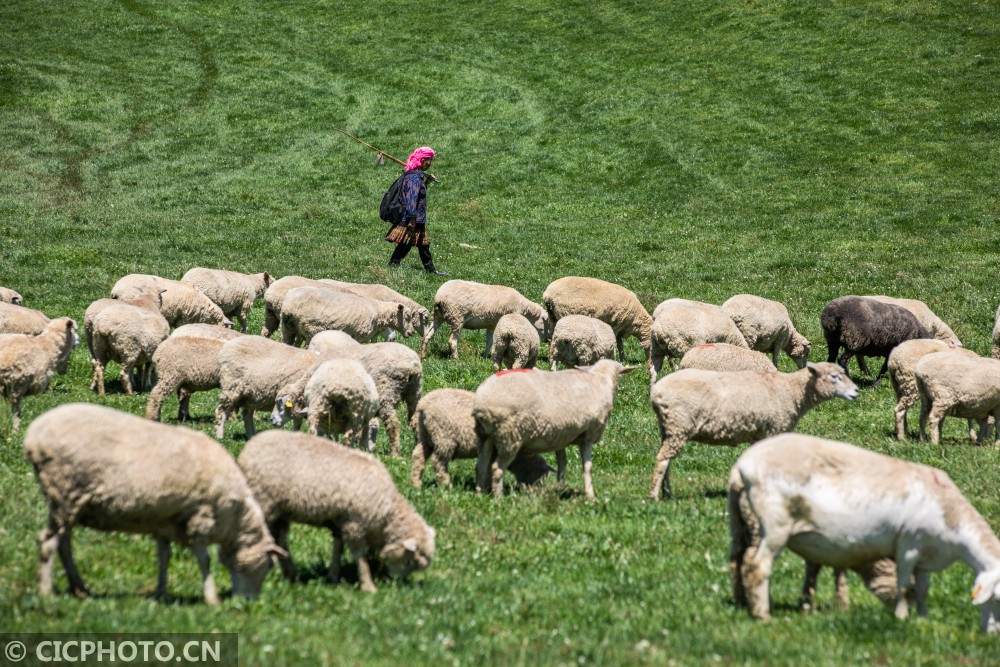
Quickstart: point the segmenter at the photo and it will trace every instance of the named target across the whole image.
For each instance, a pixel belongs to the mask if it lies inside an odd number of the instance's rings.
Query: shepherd
[[[442,276],[447,276],[447,272],[436,270],[430,250],[430,239],[427,232],[426,201],[428,171],[436,152],[427,145],[412,151],[405,165],[403,180],[401,187],[400,199],[404,213],[402,221],[393,225],[385,237],[386,241],[397,244],[395,249],[389,260],[388,267],[397,267],[413,247],[417,247],[420,259],[426,271]]]

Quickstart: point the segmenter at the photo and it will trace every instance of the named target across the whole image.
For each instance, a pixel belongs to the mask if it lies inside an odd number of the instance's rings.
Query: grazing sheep
[[[189,404],[191,394],[220,387],[220,369],[218,355],[224,344],[224,340],[171,335],[158,346],[152,357],[158,380],[150,392],[145,414],[147,419],[159,421],[163,400],[176,391],[179,404],[177,422],[190,420]]]
[[[458,340],[462,329],[486,329],[485,357],[489,357],[492,346],[495,327],[503,315],[517,313],[527,318],[539,333],[540,337],[546,339],[547,314],[541,306],[530,301],[514,288],[501,285],[493,285],[461,280],[449,280],[442,284],[436,292],[433,309],[433,319],[422,340],[420,357],[425,358],[428,343],[443,321],[450,325],[449,351],[451,358],[458,359]]]
[[[992,357],[1000,360],[1000,305],[998,307],[995,318],[995,323],[992,336]]]
[[[47,390],[53,373],[65,374],[72,351],[79,342],[76,321],[63,316],[49,322],[42,333],[31,336],[24,334],[0,334],[0,395],[10,402],[12,415],[12,432],[18,432],[20,425],[20,402],[26,396],[40,394]]]
[[[975,352],[957,347],[949,342],[933,339],[914,339],[901,343],[893,349],[888,360],[888,373],[897,400],[894,411],[896,434],[898,440],[903,441],[906,437],[906,418],[908,410],[921,399],[915,375],[915,367],[918,361],[928,354],[945,351],[953,351],[958,354],[975,357]]]
[[[242,412],[246,437],[251,438],[255,434],[254,411],[260,410],[270,412],[274,406],[275,399],[282,387],[297,380],[314,366],[318,358],[315,353],[256,336],[244,336],[225,342],[218,354],[220,391],[218,406],[216,410],[216,437],[221,440],[224,436],[224,427],[229,415],[238,411]]]
[[[105,396],[105,369],[108,362],[113,361],[119,364],[121,381],[126,394],[131,395],[135,385],[140,391],[150,385],[152,374],[152,359],[156,348],[169,336],[169,323],[160,313],[151,309],[148,300],[143,301],[144,305],[114,300],[110,303],[103,299],[90,305],[85,316],[85,329],[92,358],[93,378],[90,388],[101,396]]]
[[[171,328],[191,323],[201,323],[221,325],[232,328],[232,322],[226,317],[221,308],[214,303],[200,291],[191,285],[153,275],[143,274],[129,274],[116,282],[111,291],[111,296],[117,299],[129,301],[137,298],[137,293],[144,293],[152,289],[160,289],[162,296],[161,313],[166,319]]]
[[[534,325],[525,317],[517,313],[509,313],[499,319],[493,333],[493,343],[491,355],[495,372],[499,372],[506,364],[507,369],[534,368],[536,363],[540,344],[540,336]]]
[[[15,334],[36,335],[42,332],[50,320],[45,314],[38,310],[0,301],[0,334]]]
[[[696,345],[719,342],[749,348],[742,334],[734,322],[719,306],[685,299],[668,299],[657,306],[653,314],[654,321],[651,331],[651,387],[661,369],[665,357],[673,367],[687,351]]]
[[[417,353],[404,345],[392,342],[382,342],[362,345],[345,333],[338,331],[323,331],[314,336],[308,348],[325,359],[337,357],[355,359],[363,365],[375,382],[379,397],[378,416],[384,426],[389,443],[392,456],[400,456],[400,423],[396,410],[399,403],[405,403],[407,410],[407,420],[411,420],[421,395],[422,365]],[[374,433],[370,441],[374,444]]]
[[[421,398],[410,422],[415,438],[412,461],[411,480],[415,487],[420,488],[422,476],[428,457],[432,462],[438,486],[451,487],[451,479],[448,469],[450,461],[457,459],[474,459],[478,456],[480,441],[476,431],[473,414],[474,392],[451,388],[441,388],[431,392]],[[528,457],[514,459],[508,468],[514,475],[519,485],[532,485],[544,478],[552,469],[541,455],[536,454]]]
[[[680,360],[679,369],[693,368],[697,369],[719,371],[776,371],[774,364],[769,358],[760,352],[727,343],[707,343],[691,347]]]
[[[297,381],[281,389],[276,398],[271,420],[275,426],[283,426],[293,415],[298,421],[304,413],[308,415],[309,434],[339,438],[343,434],[345,443],[356,446],[359,441],[374,450],[374,442],[370,441],[369,422],[375,418],[379,405],[379,398],[375,382],[360,362],[352,359],[338,358],[320,362]]]
[[[865,297],[885,303],[902,307],[911,312],[926,330],[931,338],[950,343],[956,347],[962,347],[962,343],[957,337],[952,329],[942,320],[921,300],[898,298],[881,295],[875,295]]]
[[[981,445],[992,441],[994,424],[1000,417],[1000,360],[956,354],[952,351],[931,353],[920,359],[914,368],[914,374],[921,401],[920,436],[922,441],[929,423],[931,444],[939,444],[942,421],[947,415],[980,422],[977,443]]]
[[[535,370],[505,371],[492,376],[482,383],[475,393],[473,413],[481,443],[477,460],[477,491],[482,492],[492,487],[495,498],[503,496],[503,473],[515,458],[552,451],[557,454],[557,480],[563,481],[566,464],[566,447],[575,443],[580,448],[586,498],[595,499],[591,475],[591,454],[593,446],[600,440],[607,425],[621,376],[637,367],[625,367],[613,360],[602,359],[591,367],[552,372]]]
[[[804,368],[811,350],[811,343],[797,331],[791,321],[785,306],[779,302],[748,294],[740,294],[732,297],[722,304],[721,308],[734,322],[742,334],[750,349],[771,354],[773,364],[777,368],[779,353],[783,350],[793,360],[798,368]]]
[[[233,271],[196,267],[186,271],[180,282],[194,286],[220,308],[227,317],[237,319],[243,332],[247,331],[247,317],[255,302],[262,297],[265,291],[273,281],[269,273],[245,274]]]
[[[349,283],[330,279],[321,279],[319,283],[345,289],[355,294],[375,300],[399,303],[405,306],[412,319],[412,325],[415,332],[423,338],[429,319],[429,311],[419,303],[382,284]],[[395,333],[390,331],[387,335],[391,338]]]
[[[858,388],[837,365],[830,363],[808,363],[804,369],[791,373],[748,371],[721,372],[692,369],[678,371],[661,379],[651,391],[651,402],[658,419],[662,444],[656,458],[649,496],[656,501],[662,493],[671,495],[669,468],[671,461],[679,455],[688,440],[715,445],[735,445],[752,442],[780,433],[793,430],[799,420],[808,410],[834,397],[852,400],[858,396]]]
[[[548,350],[552,370],[556,371],[558,361],[568,368],[591,365],[604,358],[614,359],[618,343],[614,330],[604,321],[585,315],[569,314],[560,318],[553,328]]]
[[[377,301],[345,292],[335,292],[328,289],[305,286],[290,290],[282,300],[280,322],[283,342],[290,345],[307,344],[316,333],[327,330],[343,330],[361,343],[371,342],[383,329],[392,328],[398,331],[405,337],[412,335],[412,318],[404,305],[391,302]]]
[[[608,323],[615,333],[619,360],[624,363],[624,339],[633,335],[639,340],[648,361],[650,350],[650,336],[653,319],[639,301],[635,293],[619,285],[594,278],[568,276],[556,280],[549,284],[543,294],[542,300],[549,316],[549,326],[553,326],[566,315],[573,314],[586,315]]]
[[[279,330],[282,303],[288,292],[295,288],[304,286],[329,289],[337,291],[345,291],[337,288],[332,284],[339,281],[316,280],[299,276],[286,276],[271,283],[265,291],[263,296],[265,313],[265,320],[261,332],[262,336],[269,337]]]
[[[845,443],[797,434],[783,434],[757,443],[739,457],[729,477],[730,522],[732,541],[730,564],[737,601],[745,596],[751,615],[764,621],[770,617],[769,583],[774,561],[785,546],[813,564],[847,569],[891,557],[897,567],[896,618],[905,619],[910,611],[907,594],[912,587],[919,615],[926,616],[930,572],[937,572],[962,559],[977,573],[971,598],[980,607],[982,632],[1000,633],[1000,542],[984,518],[965,498],[946,473],[938,469],[885,456]],[[747,533],[756,533],[756,539],[745,540]],[[758,527],[749,532],[746,525]]]
[[[171,332],[170,337],[175,338],[185,337],[202,338],[207,338],[224,342],[245,335],[237,330],[219,325],[195,323],[179,326]]]
[[[902,307],[863,297],[853,296],[843,296],[826,303],[821,314],[821,323],[829,350],[828,362],[837,361],[846,371],[850,356],[884,357],[885,361],[877,376],[877,381],[887,372],[888,357],[895,346],[907,340],[931,337],[928,332],[911,312]],[[838,357],[841,346],[845,351]]]
[[[0,302],[19,306],[23,304],[23,297],[17,292],[12,289],[0,286]]]
[[[274,555],[288,555],[277,547],[267,529],[264,516],[235,460],[220,444],[201,433],[181,427],[161,425],[109,408],[86,404],[65,404],[41,415],[27,428],[24,444],[25,457],[31,462],[49,509],[48,522],[39,539],[39,595],[52,595],[52,569],[57,551],[67,574],[71,592],[81,598],[88,594],[74,561],[71,541],[73,528],[78,525],[98,530],[149,534],[156,540],[159,569],[156,592],[158,598],[167,598],[167,577],[171,541],[193,548],[203,579],[204,600],[210,605],[220,603],[209,567],[208,545],[219,544],[219,559],[231,573],[233,594],[256,598]]]
[[[357,562],[361,591],[376,592],[368,560],[369,554],[377,554],[393,576],[405,579],[411,572],[425,570],[434,556],[435,532],[399,492],[386,468],[372,456],[314,436],[286,431],[269,431],[254,437],[244,447],[239,460],[276,540],[287,553],[279,559],[285,577],[293,581],[297,573],[286,546],[290,523],[300,523],[329,529],[334,537],[328,578],[331,583],[338,583],[343,547],[345,543]]]

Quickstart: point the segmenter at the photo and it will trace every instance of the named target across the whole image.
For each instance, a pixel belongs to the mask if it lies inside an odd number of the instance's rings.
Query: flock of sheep
[[[929,574],[962,559],[977,573],[972,599],[981,609],[983,632],[1000,633],[1000,540],[944,472],[840,443],[791,433],[805,412],[831,398],[855,399],[859,391],[846,372],[849,358],[882,357],[896,394],[896,436],[906,439],[906,410],[921,402],[920,435],[937,443],[945,416],[968,419],[971,438],[990,443],[1000,410],[1000,308],[991,359],[972,354],[922,302],[878,296],[834,298],[820,314],[829,361],[809,363],[810,342],[796,331],[783,304],[751,295],[737,295],[720,305],[670,298],[649,314],[628,288],[592,278],[567,277],[552,281],[537,304],[510,287],[450,279],[438,289],[432,310],[385,286],[194,268],[177,281],[139,273],[125,277],[86,310],[83,328],[93,367],[92,389],[103,396],[106,363],[117,363],[125,393],[151,388],[145,418],[90,404],[64,404],[35,419],[25,432],[24,453],[33,466],[51,513],[40,539],[40,592],[52,594],[52,568],[58,552],[74,594],[87,594],[72,555],[73,526],[151,534],[157,542],[160,570],[156,594],[166,596],[170,544],[191,546],[202,572],[205,601],[218,603],[206,549],[213,543],[231,575],[233,592],[254,597],[274,559],[288,578],[296,576],[286,540],[291,522],[330,528],[334,539],[328,579],[337,582],[344,544],[358,563],[361,589],[375,591],[368,558],[375,556],[397,577],[427,568],[434,555],[435,532],[398,491],[384,466],[373,455],[379,423],[385,429],[393,456],[400,455],[399,403],[405,403],[415,441],[411,480],[419,488],[429,458],[439,485],[448,485],[450,460],[476,458],[477,490],[501,496],[507,469],[520,484],[534,484],[552,471],[542,454],[555,453],[557,479],[564,479],[567,446],[579,446],[586,498],[594,498],[591,453],[606,428],[621,378],[638,367],[624,365],[624,339],[636,336],[647,358],[651,404],[659,422],[661,445],[653,467],[650,498],[670,494],[669,465],[688,441],[726,445],[756,443],[739,457],[728,480],[733,596],[761,620],[769,617],[768,583],[774,558],[786,547],[807,560],[802,604],[811,604],[818,570],[825,565],[836,569],[839,600],[846,602],[845,571],[857,571],[872,592],[904,619],[914,601],[924,615]],[[21,398],[45,391],[53,372],[64,373],[78,340],[77,323],[66,317],[52,319],[21,304],[20,294],[0,286],[0,392],[11,403],[13,430],[19,430]],[[486,330],[486,350],[496,371],[474,392],[445,387],[421,396],[422,364],[429,342],[444,322],[450,326],[449,354],[456,359],[462,329]],[[158,423],[164,398],[177,392],[180,422],[188,418],[191,393],[219,389],[214,435],[221,440],[229,418],[241,412],[247,441],[237,461],[217,441],[198,431]],[[263,298],[265,322],[260,336],[246,334],[248,312]],[[274,429],[255,434],[254,412],[269,411]],[[547,341],[551,371],[535,370],[541,342]],[[799,371],[777,372],[781,352],[793,359]],[[393,338],[421,335],[420,354]],[[660,377],[665,361],[677,370]]]

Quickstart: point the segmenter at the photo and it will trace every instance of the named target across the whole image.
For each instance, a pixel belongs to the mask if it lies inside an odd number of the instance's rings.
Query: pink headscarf
[[[405,166],[405,170],[407,171],[420,168],[421,159],[422,160],[426,158],[433,158],[435,154],[434,150],[428,146],[424,146],[416,149],[409,157]]]

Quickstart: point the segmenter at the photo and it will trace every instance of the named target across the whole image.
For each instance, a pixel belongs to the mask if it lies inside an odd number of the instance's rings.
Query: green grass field
[[[400,157],[424,143],[438,150],[428,207],[435,260],[451,277],[509,285],[537,301],[548,282],[565,275],[593,276],[628,286],[650,311],[664,298],[681,297],[716,303],[745,291],[785,302],[798,329],[813,342],[813,360],[826,360],[818,313],[829,299],[845,294],[888,294],[923,299],[976,352],[986,355],[1000,292],[1000,9],[995,2],[506,2],[96,2],[11,0],[0,9],[0,284],[23,293],[26,306],[82,320],[85,308],[128,272],[177,278],[194,265],[387,284],[429,306],[441,280],[423,273],[415,256],[391,273],[376,204],[398,170],[373,166],[374,154],[334,131],[338,126]],[[973,573],[960,564],[932,578],[929,618],[898,622],[852,577],[852,610],[835,609],[829,572],[822,580],[818,613],[796,610],[802,560],[785,553],[773,575],[774,620],[760,625],[730,602],[725,479],[740,450],[691,444],[673,466],[674,499],[654,504],[645,499],[659,438],[643,375],[624,379],[611,422],[593,458],[597,502],[584,501],[578,453],[572,450],[566,483],[494,499],[473,494],[474,463],[453,463],[454,489],[409,486],[410,431],[404,431],[403,459],[379,450],[401,489],[439,533],[435,563],[405,584],[382,579],[376,596],[323,583],[329,535],[306,526],[293,529],[291,546],[306,580],[290,586],[273,571],[256,602],[228,598],[218,610],[201,604],[198,569],[190,552],[174,551],[170,605],[154,602],[156,551],[150,538],[77,531],[76,558],[94,596],[82,602],[67,596],[60,566],[56,597],[38,598],[36,538],[46,510],[6,407],[0,407],[0,631],[239,632],[242,664],[327,665],[993,665],[1000,664],[1000,642],[978,634],[978,611],[968,602]],[[1000,531],[998,449],[969,445],[957,420],[948,421],[942,447],[892,438],[892,389],[855,376],[863,390],[858,401],[825,403],[802,419],[798,430],[944,468],[991,524]],[[89,392],[89,352],[82,346],[48,393],[24,401],[24,424],[64,401],[93,401],[141,415],[147,395],[124,396],[116,380],[103,400]],[[473,389],[493,370],[480,356],[483,334],[467,332],[457,362],[447,360],[445,334],[436,337],[424,366],[424,391],[448,385]],[[194,427],[211,434],[214,391],[193,398]],[[236,455],[245,441],[234,423],[223,443]],[[625,349],[633,362],[643,354],[633,339]],[[226,590],[228,575],[214,562],[217,581]],[[250,323],[258,332],[264,315],[258,305]]]

